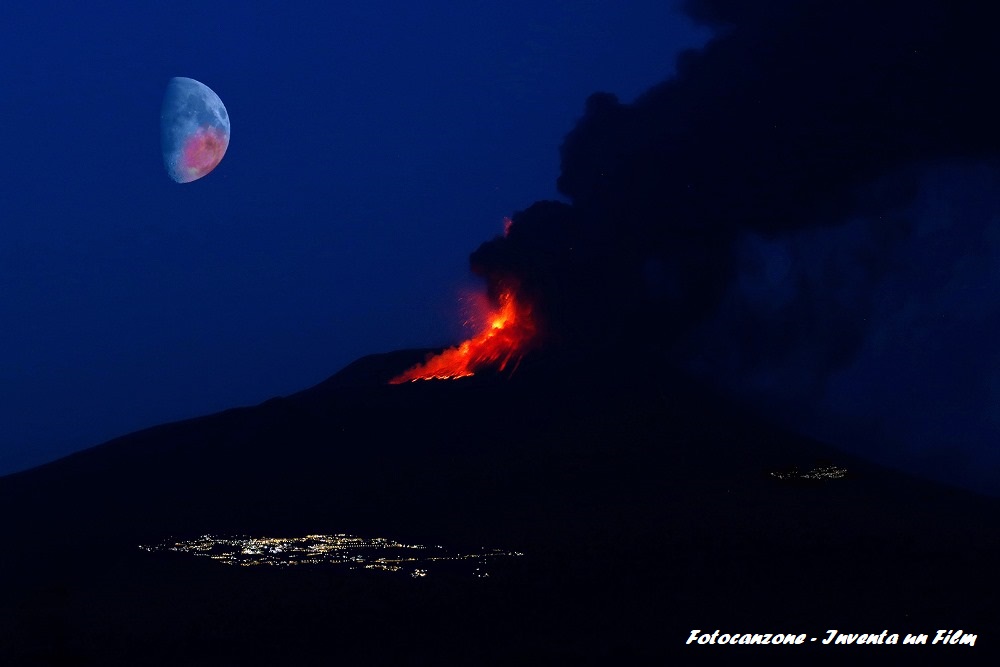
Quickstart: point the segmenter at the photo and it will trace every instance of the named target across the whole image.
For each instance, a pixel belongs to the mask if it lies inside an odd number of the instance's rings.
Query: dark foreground
[[[0,479],[0,504],[4,511],[0,581],[0,665],[216,665],[257,664],[556,665],[776,664],[988,664],[997,658],[1000,581],[1000,503],[870,466],[814,442],[774,430],[652,362],[637,371],[583,369],[593,361],[579,357],[527,361],[511,379],[490,377],[385,387],[384,381],[420,357],[406,352],[364,359],[314,389],[257,406],[143,431],[32,471]],[[288,537],[318,533],[376,535],[424,544],[469,545],[515,549],[525,555],[496,565],[487,579],[446,572],[425,577],[321,567],[229,567],[204,558],[141,551],[137,546],[206,533]],[[694,628],[706,632],[807,634],[799,646],[685,645]],[[899,634],[900,645],[821,645],[831,628],[846,633]],[[976,645],[930,645],[938,629],[977,634]],[[847,476],[810,480],[808,471],[826,466]],[[907,633],[929,635],[927,645],[902,645]]]

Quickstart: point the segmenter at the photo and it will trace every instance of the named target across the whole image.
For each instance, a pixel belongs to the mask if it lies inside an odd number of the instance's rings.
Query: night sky
[[[690,0],[675,3],[493,3],[444,6],[377,4],[350,11],[173,3],[169,11],[34,6],[3,18],[4,79],[2,269],[2,471],[26,467],[133,429],[267,399],[315,384],[361,354],[457,342],[463,335],[461,297],[470,290],[512,290],[534,309],[545,346],[582,349],[603,367],[663,358],[781,424],[897,468],[990,493],[1000,493],[1000,355],[994,342],[1000,323],[1000,131],[994,90],[1000,67],[988,18],[974,2],[935,0]],[[222,97],[232,119],[232,143],[220,167],[200,181],[180,187],[165,176],[159,155],[158,114],[164,87],[173,75],[200,79]]]
[[[0,83],[2,101],[0,188],[0,474],[27,468],[139,428],[265,400],[312,386],[361,355],[401,348],[450,344],[464,336],[462,295],[483,286],[468,270],[469,252],[502,230],[503,218],[541,198],[558,198],[559,146],[594,90],[611,91],[627,101],[672,73],[679,50],[704,43],[710,33],[665,2],[370,2],[347,8],[332,3],[238,2],[77,2],[5,3],[0,14]],[[179,186],[166,175],[160,154],[159,113],[166,84],[174,75],[196,78],[218,93],[232,117],[232,141],[222,165],[201,181]]]

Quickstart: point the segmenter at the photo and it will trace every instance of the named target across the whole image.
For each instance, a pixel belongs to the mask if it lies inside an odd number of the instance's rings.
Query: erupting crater
[[[390,384],[399,384],[418,380],[453,379],[470,376],[486,368],[502,371],[512,364],[514,370],[528,348],[535,340],[537,333],[530,306],[518,299],[513,288],[503,288],[500,293],[496,307],[488,310],[488,314],[476,335],[458,345],[431,357],[390,380]]]

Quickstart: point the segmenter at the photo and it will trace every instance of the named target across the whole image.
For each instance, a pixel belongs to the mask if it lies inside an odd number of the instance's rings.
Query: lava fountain
[[[512,364],[514,369],[536,337],[537,333],[530,306],[519,301],[513,288],[501,288],[495,308],[488,309],[488,314],[476,335],[460,344],[431,357],[390,380],[390,385],[419,380],[454,379],[471,376],[481,370],[488,368],[502,371]]]

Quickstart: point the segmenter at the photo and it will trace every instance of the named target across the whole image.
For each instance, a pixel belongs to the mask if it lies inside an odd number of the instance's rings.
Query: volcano
[[[516,374],[485,371],[453,381],[387,383],[428,356],[422,349],[363,358],[314,388],[256,405],[141,431],[41,467],[0,479],[0,501],[6,510],[0,580],[0,664],[9,665],[295,664],[299,661],[428,665],[595,664],[730,664],[747,659],[790,664],[895,664],[961,664],[995,655],[999,504],[993,500],[892,472],[762,422],[659,361],[655,350],[637,350],[645,364],[596,364],[612,356],[566,349],[526,355]],[[445,572],[418,578],[364,570],[235,568],[181,554],[145,552],[138,546],[211,534],[280,536],[331,534],[384,535],[412,544],[508,548],[522,554],[481,578]],[[730,645],[687,643],[693,631],[806,636],[801,645]],[[900,645],[822,645],[830,632],[900,635]],[[978,635],[975,645],[932,643],[938,629]],[[902,645],[907,633],[929,635],[927,645]]]

